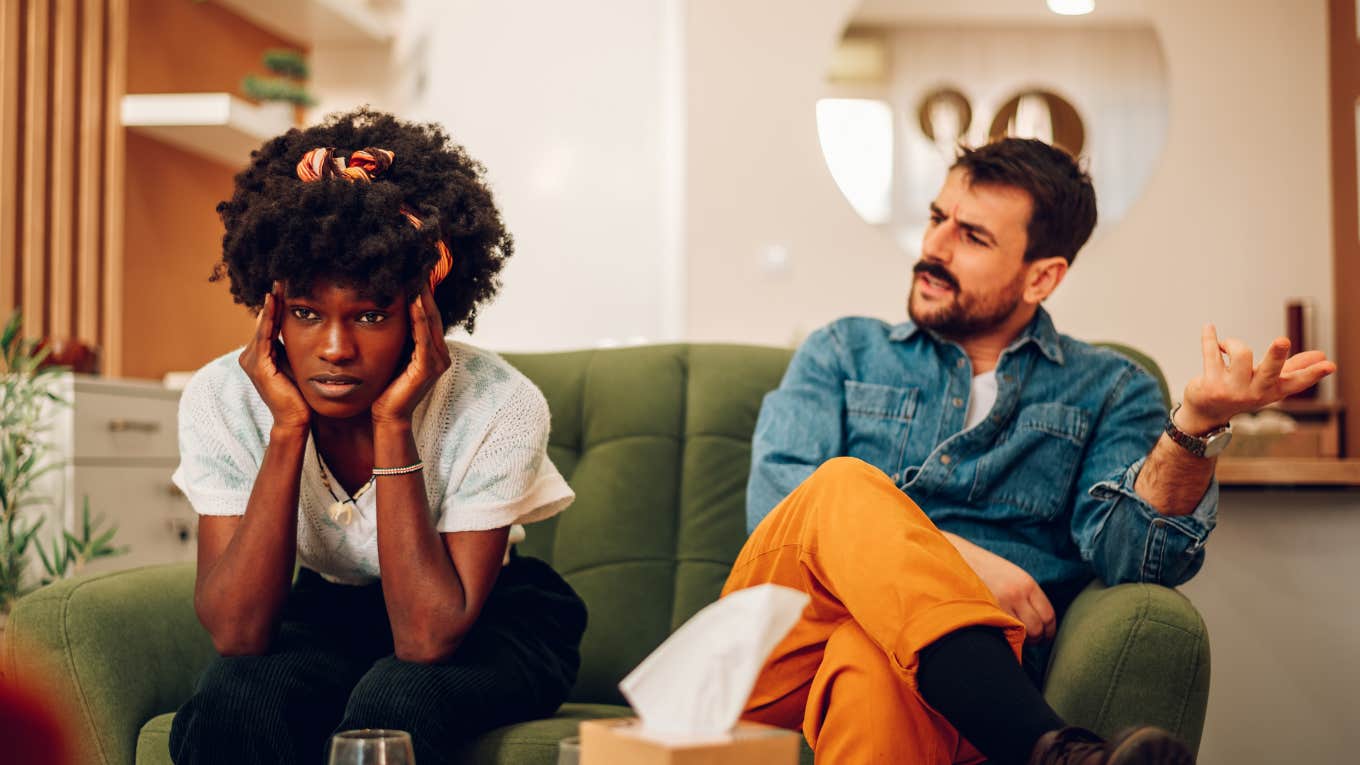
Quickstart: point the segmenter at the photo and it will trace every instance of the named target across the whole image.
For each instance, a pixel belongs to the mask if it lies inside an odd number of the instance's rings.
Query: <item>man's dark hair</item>
[[[1089,238],[1097,219],[1095,192],[1090,177],[1070,153],[1038,140],[1006,137],[974,149],[963,147],[953,167],[965,171],[969,184],[1012,187],[1026,192],[1032,200],[1032,210],[1027,230],[1026,262],[1051,257],[1063,257],[1070,264]]]
[[[387,114],[363,108],[329,117],[321,124],[303,129],[292,129],[252,153],[250,165],[236,176],[233,197],[216,208],[225,227],[222,259],[213,273],[213,280],[228,276],[235,301],[259,309],[274,280],[287,281],[290,295],[306,294],[319,280],[332,280],[358,289],[382,302],[418,293],[438,255],[435,238],[442,237],[452,254],[452,270],[433,292],[445,328],[461,324],[471,332],[479,307],[492,298],[500,286],[499,275],[514,246],[483,178],[485,169],[435,125],[406,122]],[[348,158],[352,152],[374,146],[394,153],[392,164],[368,183],[352,183],[332,176],[309,184],[299,180],[295,166],[309,150],[334,146],[336,156]],[[416,213],[423,225],[418,230],[401,212],[403,207]]]

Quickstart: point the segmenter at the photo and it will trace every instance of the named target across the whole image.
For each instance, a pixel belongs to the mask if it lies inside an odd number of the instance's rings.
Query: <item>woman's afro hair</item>
[[[222,261],[214,268],[213,281],[228,275],[234,300],[257,310],[275,281],[285,281],[289,295],[306,295],[318,281],[334,281],[383,302],[418,294],[439,254],[434,242],[441,236],[453,255],[452,270],[433,293],[446,329],[460,324],[472,331],[478,311],[499,290],[499,274],[514,246],[483,178],[485,170],[435,124],[416,124],[365,108],[329,116],[322,124],[304,129],[292,129],[253,152],[250,165],[236,176],[233,197],[216,207],[225,227]],[[329,177],[304,184],[295,169],[306,151],[333,146],[336,156],[347,160],[351,153],[371,146],[394,152],[393,164],[367,184]],[[404,205],[423,221],[419,230],[399,211]]]

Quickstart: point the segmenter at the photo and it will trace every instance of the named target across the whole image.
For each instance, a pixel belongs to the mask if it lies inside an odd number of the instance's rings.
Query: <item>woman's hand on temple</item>
[[[384,392],[372,405],[371,416],[375,423],[409,423],[415,408],[439,378],[452,364],[447,345],[444,340],[444,329],[430,289],[425,286],[416,300],[412,301],[409,309],[414,347],[411,358],[403,371],[395,377]]]
[[[276,282],[273,291],[265,296],[263,305],[257,316],[255,334],[239,356],[238,361],[273,415],[275,427],[308,428],[311,411],[294,381],[282,343],[278,339],[284,309],[281,286]]]

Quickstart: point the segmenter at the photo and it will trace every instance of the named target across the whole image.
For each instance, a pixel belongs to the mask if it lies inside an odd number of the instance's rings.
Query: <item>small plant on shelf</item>
[[[247,75],[241,85],[246,96],[261,102],[282,102],[309,108],[316,103],[304,86],[309,73],[306,61],[301,53],[285,49],[274,49],[263,54],[263,64],[272,76]]]

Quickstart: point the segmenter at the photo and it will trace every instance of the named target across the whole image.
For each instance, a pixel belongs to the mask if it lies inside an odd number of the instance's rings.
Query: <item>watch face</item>
[[[1231,441],[1232,435],[1231,430],[1225,429],[1213,434],[1205,440],[1204,457],[1213,457],[1218,455],[1224,451]]]

